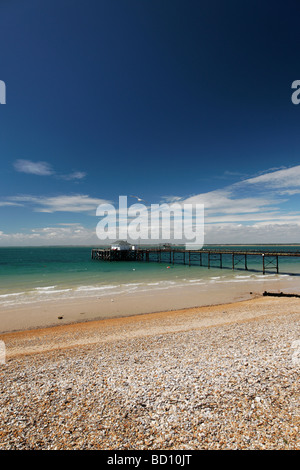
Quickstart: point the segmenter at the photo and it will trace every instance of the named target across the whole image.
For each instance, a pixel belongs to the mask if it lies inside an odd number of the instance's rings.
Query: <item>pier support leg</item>
[[[247,256],[245,253],[245,270],[248,270],[247,263]]]

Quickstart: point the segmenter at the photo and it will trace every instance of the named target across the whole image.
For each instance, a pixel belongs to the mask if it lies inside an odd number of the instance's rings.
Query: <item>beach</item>
[[[211,275],[206,278],[197,278],[199,272],[191,270],[188,279],[150,279],[150,282],[129,282],[123,279],[121,284],[105,286],[91,285],[70,289],[43,287],[38,289],[38,295],[35,288],[21,296],[16,293],[8,294],[9,299],[14,299],[7,301],[6,294],[0,305],[0,334],[11,332],[91,321],[125,317],[134,315],[173,311],[189,308],[226,304],[243,300],[249,300],[261,296],[265,291],[274,293],[299,294],[298,276],[252,273],[239,271],[234,274],[229,273],[223,274],[218,270],[211,270]]]
[[[299,449],[299,379],[300,299],[291,297],[287,298],[266,297],[257,294],[256,298],[205,306],[85,321],[77,321],[45,327],[6,332],[0,335],[6,346],[6,362],[0,366],[1,382],[1,394],[0,449],[95,449],[99,450],[250,449]]]
[[[16,2],[0,0],[0,175],[0,450],[109,451],[110,460],[100,458],[100,465],[189,465],[191,451],[228,450],[300,450],[300,169],[299,152],[300,72],[297,67],[300,2],[176,1],[109,1],[33,0]],[[160,461],[142,458],[142,451],[170,453],[171,458]]]

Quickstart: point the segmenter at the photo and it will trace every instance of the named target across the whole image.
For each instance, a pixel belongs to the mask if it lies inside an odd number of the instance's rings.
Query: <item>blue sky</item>
[[[0,106],[0,245],[96,244],[97,205],[105,200],[117,204],[119,195],[137,195],[149,203],[177,200],[205,203],[205,243],[300,242],[300,159],[300,107],[291,103],[292,82],[300,78],[299,41],[299,2],[290,0],[270,5],[270,1],[241,1],[111,0],[88,0],[84,2],[73,0],[1,0],[0,5],[0,78],[6,85],[6,104]]]

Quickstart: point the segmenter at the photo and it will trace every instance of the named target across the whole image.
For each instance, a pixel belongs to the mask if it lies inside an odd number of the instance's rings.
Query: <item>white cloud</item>
[[[225,243],[230,244],[242,243],[246,244],[261,243],[299,243],[299,225],[294,223],[285,223],[281,224],[271,223],[262,224],[246,225],[237,223],[219,224],[206,224],[204,243],[215,244]],[[0,231],[0,242],[1,246],[32,246],[55,245],[76,245],[99,246],[101,243],[97,237],[95,229],[89,229],[80,224],[73,224],[75,226],[63,227],[56,225],[33,229],[27,232],[19,232],[11,233]]]
[[[208,192],[196,194],[186,198],[174,195],[162,198],[162,202],[197,203],[203,203],[205,207],[205,243],[295,243],[300,241],[300,204],[298,212],[294,206],[289,206],[289,197],[296,197],[300,192],[300,165],[289,168],[274,169],[254,177],[243,180],[224,188]],[[59,212],[84,213],[96,215],[96,210],[99,204],[111,203],[103,199],[91,197],[84,194],[75,195],[41,196],[21,195],[8,198],[0,203],[0,206],[19,205],[27,206],[36,212],[54,213]],[[1,243],[20,244],[30,243],[47,244],[52,240],[56,244],[88,244],[99,243],[94,230],[88,230],[75,223],[61,223],[54,227],[34,230],[26,234],[0,234]],[[80,171],[76,178],[81,179]],[[97,221],[95,218],[95,230]]]
[[[192,196],[182,201],[184,203],[197,204],[204,203],[206,214],[240,214],[261,212],[263,210],[275,210],[274,204],[278,204],[278,200],[266,197],[242,197],[237,194],[233,186],[222,190],[217,190]]]
[[[23,205],[15,202],[1,201],[0,202],[0,207],[9,206],[21,206]]]
[[[61,178],[67,180],[80,180],[86,177],[86,173],[84,172],[79,171],[75,171],[71,173],[66,175],[62,175]]]
[[[97,208],[99,204],[105,204],[109,202],[103,199],[93,198],[86,195],[80,195],[64,195],[48,197],[42,196],[32,196],[28,195],[20,196],[15,196],[10,198],[11,201],[29,205],[33,206],[34,212],[46,212],[50,213],[57,212],[87,212],[92,211],[94,215]]]
[[[181,202],[183,198],[178,196],[174,196],[170,195],[171,196],[162,196],[161,199],[163,202],[171,204],[174,203]]]
[[[99,240],[97,238],[95,230],[89,229],[79,224],[74,224],[74,226],[65,227],[53,226],[32,229],[26,233],[25,232],[5,233],[0,231],[0,242],[2,246],[16,246],[20,245],[25,246],[60,245],[90,245],[99,244]]]
[[[293,167],[270,172],[261,175],[253,178],[249,178],[241,183],[248,184],[262,184],[269,188],[281,189],[290,188],[300,188],[300,165],[298,165]]]
[[[289,196],[300,194],[300,165],[289,168],[273,169],[260,175],[240,181],[224,188],[204,193],[200,193],[181,200],[180,204],[191,203],[203,203],[205,208],[205,243],[272,243],[299,242],[300,238],[300,211],[289,209]],[[179,196],[173,196],[172,200],[179,200]]]
[[[277,218],[284,216],[280,209],[281,204],[288,202],[288,196],[295,195],[300,193],[300,165],[296,166],[267,172],[258,176],[246,179],[233,184],[224,188],[204,193],[197,194],[180,201],[183,203],[204,203],[207,215],[224,216],[227,214],[231,214],[242,220],[241,214],[257,214],[257,218],[261,219],[263,212],[277,211]],[[252,219],[256,217],[251,215]]]
[[[272,212],[267,212],[239,214],[214,215],[205,217],[205,224],[221,224],[238,223],[236,222],[252,224],[263,223],[267,224],[272,222],[277,224],[280,223],[286,223],[295,222],[296,224],[300,224],[300,215],[284,215],[279,211]]]
[[[205,236],[204,240],[206,244],[254,244],[267,243],[272,244],[283,243],[299,243],[299,239],[300,229],[299,224],[289,223],[284,223],[280,224],[274,223],[265,223],[249,225],[245,225],[236,223],[230,223],[232,224],[205,225]]]
[[[46,162],[41,161],[39,162],[33,162],[29,160],[18,159],[14,164],[16,171],[31,174],[43,176],[48,175],[52,175],[55,173],[54,172],[50,165]]]
[[[73,171],[68,174],[62,175],[58,174],[52,167],[49,163],[43,161],[35,162],[28,160],[19,159],[14,162],[14,167],[16,171],[28,174],[43,176],[55,176],[62,179],[71,181],[72,180],[80,180],[86,177],[86,173],[81,171]]]

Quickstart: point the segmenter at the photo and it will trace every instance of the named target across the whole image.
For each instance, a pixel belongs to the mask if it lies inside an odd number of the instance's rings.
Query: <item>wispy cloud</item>
[[[266,209],[266,208],[275,210],[274,204],[278,202],[276,199],[265,197],[243,197],[238,194],[233,186],[223,189],[200,194],[187,198],[182,202],[193,204],[200,203],[204,204],[205,208],[207,214],[235,214],[256,213]]]
[[[205,208],[205,243],[272,243],[299,242],[300,236],[300,203],[298,209],[295,203],[300,192],[300,165],[289,168],[273,169],[216,190],[184,197],[179,195],[165,196],[161,198],[162,202],[177,203],[203,203]],[[98,205],[113,202],[84,194],[65,194],[53,196],[18,195],[0,200],[0,206],[8,206],[19,205],[29,208],[33,211],[46,213],[67,212],[77,214],[81,213],[95,216]],[[47,227],[30,231],[23,239],[20,234],[16,233],[9,238],[9,234],[1,232],[1,240],[8,243],[27,240],[42,243],[48,243],[51,239],[56,243],[67,243],[72,239],[84,244],[88,240],[95,242],[95,231],[86,229],[71,221],[64,223],[56,224],[56,227]],[[80,179],[80,173],[76,176]]]
[[[0,207],[11,206],[22,206],[23,204],[15,202],[4,201],[0,201]]]
[[[74,170],[69,173],[65,174],[61,174],[57,173],[49,163],[41,161],[34,162],[30,160],[19,159],[14,162],[14,167],[16,171],[23,173],[41,176],[54,176],[67,181],[76,180],[81,180],[86,177],[86,173],[82,171],[74,171]]]
[[[205,227],[205,243],[210,244],[236,244],[273,243],[299,243],[299,224],[295,223],[273,223],[269,222],[263,223],[257,224],[242,224],[238,223],[224,224],[207,224]]]
[[[10,201],[31,206],[35,212],[46,212],[50,213],[57,212],[92,212],[95,216],[95,212],[99,204],[105,204],[111,202],[106,200],[98,198],[93,198],[87,195],[77,194],[79,195],[63,195],[47,197],[45,196],[34,196],[28,195],[14,196],[10,198]]]
[[[41,161],[37,162],[35,162],[28,160],[19,159],[14,162],[14,167],[16,171],[29,174],[40,175],[40,176],[53,175],[54,171],[51,167],[51,165],[46,162]]]
[[[287,191],[295,190],[295,188],[300,189],[300,165],[292,167],[269,172],[246,180],[242,182],[243,184],[258,185],[264,185],[265,188],[271,189],[275,189],[285,191],[288,187]]]
[[[290,197],[300,194],[300,165],[289,168],[274,168],[256,176],[243,179],[229,186],[204,193],[195,194],[189,197],[179,199],[179,195],[170,197],[170,202],[175,200],[181,203],[203,203],[205,208],[205,237],[206,243],[227,243],[288,242],[299,242],[300,236],[300,212],[290,202]],[[162,200],[166,200],[165,196]]]
[[[89,229],[79,223],[75,223],[65,227],[60,226],[56,226],[60,224],[57,224],[40,228],[34,228],[24,232],[15,232],[9,233],[0,231],[0,243],[3,245],[12,246],[21,244],[24,245],[62,245],[66,244],[71,245],[87,245],[99,242],[96,236],[95,230]]]
[[[80,180],[86,177],[87,174],[84,172],[79,171],[75,171],[69,174],[64,175],[60,175],[60,179],[61,178],[68,181],[71,180]]]

